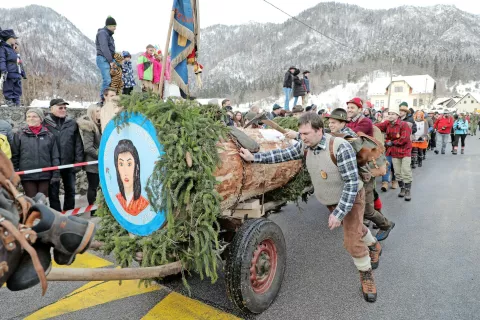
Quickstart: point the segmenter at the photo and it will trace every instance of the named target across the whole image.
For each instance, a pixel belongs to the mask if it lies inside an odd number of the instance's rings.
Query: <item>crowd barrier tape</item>
[[[71,210],[63,211],[62,214],[75,216],[78,215],[98,209],[98,206],[96,205],[89,205],[89,206],[77,208]]]
[[[90,165],[94,165],[98,164],[98,161],[91,161],[87,162],[82,162],[80,163],[63,165],[50,167],[36,169],[21,171],[15,172],[19,175],[24,175],[42,172],[52,171],[56,170],[60,170],[68,168],[79,167]]]

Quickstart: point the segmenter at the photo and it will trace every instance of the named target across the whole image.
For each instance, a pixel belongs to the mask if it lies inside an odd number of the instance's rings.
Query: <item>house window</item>
[[[375,107],[378,108],[379,106],[379,100],[376,100],[375,103]]]
[[[403,87],[401,86],[397,86],[394,88],[394,92],[403,92]]]
[[[419,99],[419,106],[422,106],[423,104],[423,99]]]
[[[475,103],[474,102],[474,100],[471,100],[471,104]]]
[[[468,102],[465,100],[464,103],[465,104]]]
[[[384,100],[380,100],[380,107],[384,107]]]
[[[417,105],[417,99],[414,99],[413,102],[413,106],[416,107]]]

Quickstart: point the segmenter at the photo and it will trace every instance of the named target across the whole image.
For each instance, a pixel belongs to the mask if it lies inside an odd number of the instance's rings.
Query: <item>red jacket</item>
[[[444,116],[440,116],[436,121],[434,125],[434,127],[437,131],[438,132],[442,134],[450,134],[454,123],[454,121],[452,117],[449,117],[448,119]]]
[[[393,125],[389,120],[376,124],[379,129],[386,134],[385,143],[392,142],[392,146],[387,146],[386,155],[395,158],[400,158],[411,157],[411,153],[412,147],[410,136],[413,132],[407,122],[402,121],[399,118]]]
[[[367,135],[373,137],[373,125],[371,120],[363,115],[361,115],[355,122],[353,121],[347,123],[347,127],[353,130],[355,133],[362,132]]]

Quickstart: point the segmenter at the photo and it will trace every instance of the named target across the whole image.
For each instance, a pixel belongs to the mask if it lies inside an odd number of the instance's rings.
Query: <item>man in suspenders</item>
[[[359,176],[356,159],[356,154],[349,142],[343,139],[333,137],[323,132],[323,121],[319,115],[312,113],[305,113],[299,119],[299,132],[301,139],[298,143],[285,149],[280,149],[252,154],[246,149],[241,149],[240,156],[247,161],[270,164],[301,159],[305,157],[306,165],[312,181],[315,195],[319,202],[327,207],[330,212],[328,225],[331,230],[343,225],[344,237],[344,246],[351,256],[359,272],[364,299],[369,302],[376,302],[377,292],[372,270],[378,266],[381,247],[379,243],[363,223],[363,217],[365,206],[365,193],[362,182]]]

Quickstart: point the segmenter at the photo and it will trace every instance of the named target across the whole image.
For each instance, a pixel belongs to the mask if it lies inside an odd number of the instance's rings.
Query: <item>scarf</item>
[[[29,126],[29,129],[36,135],[38,135],[42,129],[44,127],[40,124],[39,126]]]

